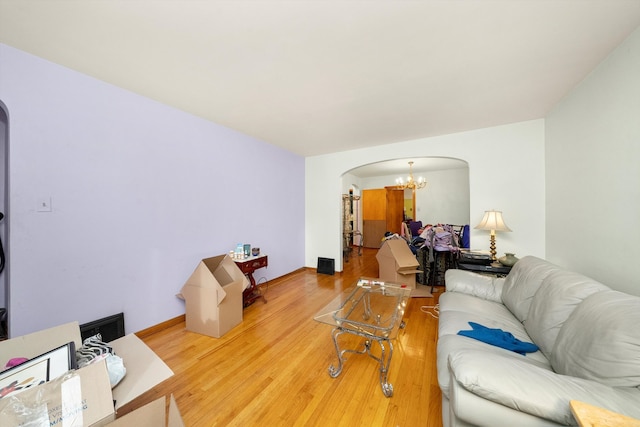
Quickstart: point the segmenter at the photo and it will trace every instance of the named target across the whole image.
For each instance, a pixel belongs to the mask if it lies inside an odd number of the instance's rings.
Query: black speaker
[[[334,259],[318,257],[317,269],[317,273],[330,275],[334,275],[335,271],[335,261]]]

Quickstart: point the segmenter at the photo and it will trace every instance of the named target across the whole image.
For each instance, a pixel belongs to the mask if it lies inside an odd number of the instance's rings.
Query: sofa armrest
[[[487,275],[480,274],[468,271],[455,269],[448,269],[445,274],[445,286],[447,292],[457,292],[470,295],[487,300],[502,303],[502,290],[505,279]]]
[[[552,371],[524,361],[483,351],[461,351],[450,355],[448,360],[451,379],[468,391],[485,399],[531,415],[565,425],[574,425],[575,421],[571,412],[569,403],[572,399],[581,401],[635,418],[640,418],[640,408],[637,403],[640,398],[640,390],[633,388],[610,387],[596,381],[556,374]]]

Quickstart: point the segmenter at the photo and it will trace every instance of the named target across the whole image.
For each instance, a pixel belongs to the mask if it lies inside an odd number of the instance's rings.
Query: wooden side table
[[[239,260],[234,260],[239,269],[244,273],[249,280],[250,284],[243,292],[243,306],[247,307],[257,300],[258,298],[262,298],[265,303],[267,302],[264,296],[257,285],[253,275],[255,270],[268,266],[268,259],[267,255],[261,255],[257,256],[251,256],[245,259]]]
[[[640,420],[629,417],[579,401],[571,400],[570,403],[570,407],[573,415],[580,427],[640,427]]]
[[[458,269],[472,271],[478,273],[492,274],[499,277],[503,277],[509,274],[511,267],[502,266],[502,265],[497,266],[492,264],[486,265],[478,264],[458,263]]]

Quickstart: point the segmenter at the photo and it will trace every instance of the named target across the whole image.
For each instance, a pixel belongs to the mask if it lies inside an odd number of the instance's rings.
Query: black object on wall
[[[100,333],[102,337],[102,341],[107,343],[125,335],[124,316],[123,312],[115,315],[110,316],[80,325],[81,336],[83,341],[87,338]]]

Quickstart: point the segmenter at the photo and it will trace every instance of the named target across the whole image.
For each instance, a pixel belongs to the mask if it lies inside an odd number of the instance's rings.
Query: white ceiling
[[[0,0],[0,38],[1,42],[234,129],[304,156],[322,154],[541,118],[640,24],[640,0],[509,0],[339,1],[71,0]]]

